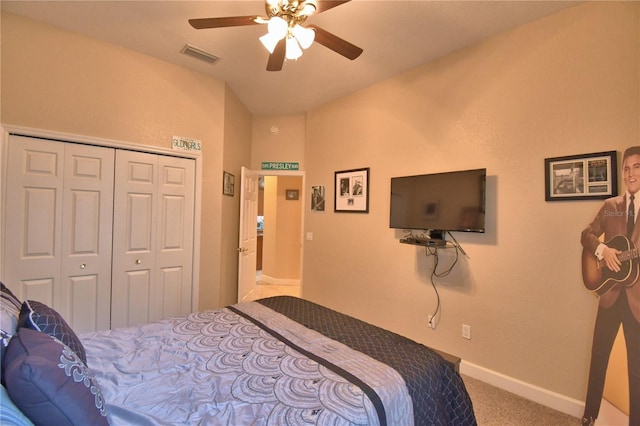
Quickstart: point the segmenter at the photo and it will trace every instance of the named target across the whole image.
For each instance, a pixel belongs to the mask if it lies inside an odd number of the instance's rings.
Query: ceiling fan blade
[[[306,27],[315,29],[315,41],[343,56],[351,60],[354,60],[361,55],[364,50],[331,33],[315,25],[309,25]]]
[[[206,18],[190,19],[189,18],[189,22],[193,28],[198,29],[218,28],[227,27],[239,26],[256,25],[260,24],[254,20],[257,17],[253,16],[239,16],[237,17]]]
[[[285,57],[286,51],[286,39],[284,38],[278,42],[273,52],[269,57],[267,65],[267,71],[279,71],[282,69]]]
[[[316,13],[320,13],[333,8],[341,5],[350,1],[351,0],[319,0],[317,3],[317,8]]]

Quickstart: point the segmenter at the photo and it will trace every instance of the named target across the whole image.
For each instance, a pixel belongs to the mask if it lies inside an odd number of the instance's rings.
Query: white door
[[[238,296],[238,302],[250,300],[251,294],[256,289],[256,264],[257,230],[258,194],[259,189],[258,182],[260,175],[258,172],[247,169],[243,167],[241,171],[240,210],[239,239]]]
[[[94,147],[12,135],[10,139],[7,175],[7,197],[4,268],[6,284],[22,298],[41,301],[57,310],[76,331],[83,332],[109,328],[113,167],[114,149]]]
[[[174,316],[188,314],[191,310],[195,165],[194,160],[168,157],[146,153],[126,151],[118,151],[116,155],[115,180],[112,291],[112,328],[139,324]]]
[[[158,171],[156,155],[138,152],[118,151],[116,155],[114,206],[113,262],[112,275],[112,328],[146,323],[150,321],[151,297],[151,286],[155,279],[155,270],[153,250],[156,236],[155,228],[157,210],[154,206],[155,202]]]
[[[62,237],[62,271],[61,290],[54,293],[54,308],[68,313],[69,323],[77,333],[109,329],[111,310],[111,266],[113,207],[114,149],[101,147],[72,144],[65,144],[65,171],[64,175]]]
[[[62,206],[64,150],[64,144],[18,136],[11,136],[9,141],[6,210],[4,275],[5,284],[15,292],[23,300],[37,300],[53,307],[54,289],[60,287],[61,263]],[[66,318],[65,313],[59,312]]]
[[[195,160],[164,156],[159,156],[158,215],[157,219],[156,262],[157,273],[155,286],[153,308],[151,316],[153,320],[179,316],[184,316],[191,312],[193,263],[194,204],[195,166]]]

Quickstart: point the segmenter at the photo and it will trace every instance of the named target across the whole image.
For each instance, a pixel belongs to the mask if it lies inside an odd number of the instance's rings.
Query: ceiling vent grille
[[[189,44],[187,44],[182,48],[181,53],[195,58],[201,60],[210,64],[214,64],[218,62],[220,58],[203,50],[193,46]]]

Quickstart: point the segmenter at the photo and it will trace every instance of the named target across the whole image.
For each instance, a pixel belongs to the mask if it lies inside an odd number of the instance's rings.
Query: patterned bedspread
[[[476,423],[471,401],[461,378],[452,365],[446,362],[437,354],[423,345],[399,335],[308,301],[291,297],[281,296],[259,301],[277,312],[285,313],[289,318],[330,338],[339,341],[356,350],[365,353],[391,367],[401,374],[408,388],[413,404],[416,425],[472,425]]]
[[[428,362],[431,377],[426,381],[407,378],[407,371],[390,366],[377,354],[353,349],[353,342],[331,336],[287,316],[312,311],[316,319],[323,316],[317,313],[326,309],[300,299],[280,297],[235,305],[222,309],[191,314],[187,317],[157,322],[140,326],[80,335],[87,353],[88,363],[101,385],[111,425],[169,425],[178,424],[201,425],[408,425],[417,424],[458,425],[475,424],[471,404],[459,376],[437,356]],[[436,402],[424,408],[414,399],[423,391],[439,393],[446,390],[441,396],[426,398]],[[423,409],[431,413],[426,418],[422,413]],[[326,310],[329,317],[334,315],[333,311]]]

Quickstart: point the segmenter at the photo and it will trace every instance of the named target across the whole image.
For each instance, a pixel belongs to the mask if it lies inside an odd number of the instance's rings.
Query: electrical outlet
[[[466,324],[463,324],[462,327],[462,337],[466,339],[471,339],[471,326]]]
[[[428,315],[428,327],[432,329],[435,329],[436,325],[435,323],[435,319],[433,315]]]

